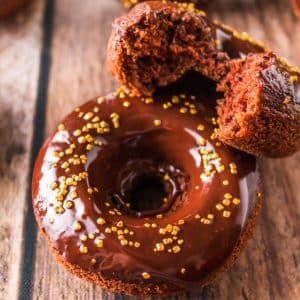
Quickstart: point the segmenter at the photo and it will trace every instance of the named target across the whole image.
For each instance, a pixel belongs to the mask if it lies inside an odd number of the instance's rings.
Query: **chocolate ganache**
[[[63,264],[76,266],[80,276],[95,280],[95,275],[103,286],[111,288],[104,280],[118,280],[125,284],[144,285],[157,288],[154,293],[162,293],[196,288],[214,278],[217,273],[229,267],[237,257],[253,230],[260,205],[259,178],[255,157],[235,150],[221,143],[217,138],[217,129],[213,104],[218,97],[215,91],[215,83],[198,75],[192,74],[186,76],[182,81],[157,92],[153,97],[132,97],[122,89],[116,93],[89,101],[68,115],[44,144],[36,162],[33,180],[33,202],[36,218],[43,233]],[[137,294],[139,292],[118,287],[118,291]]]

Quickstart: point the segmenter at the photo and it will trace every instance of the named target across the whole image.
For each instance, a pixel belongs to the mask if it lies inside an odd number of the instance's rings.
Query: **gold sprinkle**
[[[105,100],[105,98],[103,97],[99,97],[97,100],[98,105],[99,104],[102,104]]]
[[[91,260],[91,265],[95,265],[97,261],[95,260],[97,259],[93,258]]]
[[[179,253],[181,250],[180,246],[177,245],[172,248],[172,249],[174,253]]]
[[[87,191],[89,194],[93,194],[94,191],[90,186],[87,190]]]
[[[144,227],[149,228],[150,228],[151,225],[149,223],[145,223],[144,226]]]
[[[227,180],[223,180],[223,182],[222,182],[224,186],[228,186],[229,185],[229,181]]]
[[[124,225],[123,221],[119,221],[117,224],[117,227],[123,227]]]
[[[171,101],[173,102],[171,103],[175,103],[173,104],[178,103],[180,102],[179,97],[175,95],[176,96],[173,96]]]
[[[222,202],[225,206],[229,206],[231,202],[229,199],[224,199]]]
[[[74,190],[71,194],[71,197],[73,200],[77,198],[78,196],[77,192],[75,191]]]
[[[101,239],[96,239],[96,241],[95,241],[98,248],[102,248],[103,246],[103,240]]]
[[[106,222],[104,218],[100,217],[97,219],[97,223],[100,225],[104,225]]]
[[[165,248],[163,243],[156,243],[155,248],[157,251],[164,251]]]
[[[182,219],[181,219],[178,221],[178,225],[182,225],[186,222]]]
[[[217,210],[221,211],[222,209],[223,211],[224,207],[222,204],[217,204],[216,206]]]
[[[156,217],[158,219],[162,219],[163,217],[163,215],[161,214],[157,214]]]
[[[225,218],[229,218],[231,214],[231,212],[226,210],[224,212],[223,210],[223,215]]]
[[[129,108],[131,105],[132,104],[128,101],[124,101],[123,104],[124,107]]]
[[[83,240],[83,242],[87,241],[88,237],[88,236],[84,234],[84,236],[83,234],[80,238],[82,242]]]
[[[183,114],[187,113],[188,109],[185,107],[181,107],[179,110],[179,112]]]
[[[92,118],[94,115],[92,112],[89,112],[85,114],[83,118],[85,119],[83,120],[88,120]]]
[[[83,254],[87,254],[88,252],[88,247],[86,246],[81,245],[80,248],[80,252]]]
[[[66,204],[66,208],[71,209],[74,205],[75,204],[71,201],[67,201]]]
[[[64,131],[65,129],[65,128],[64,124],[60,124],[58,127],[59,132],[60,131]]]
[[[198,112],[195,108],[191,108],[190,110],[190,114],[192,114],[193,115],[198,113]]]
[[[74,226],[74,230],[76,231],[80,231],[82,228],[82,224],[81,226],[80,222],[75,222]]]
[[[162,122],[160,122],[162,121],[157,119],[155,120],[154,121],[154,125],[156,126],[160,126]]]
[[[238,205],[240,204],[240,199],[239,198],[235,198],[232,200],[233,204]]]
[[[53,182],[51,185],[51,189],[54,190],[58,187],[58,183],[57,182]]]
[[[88,237],[90,237],[88,238],[92,240],[95,239],[95,234],[91,233],[90,233]]]
[[[205,127],[203,124],[199,124],[197,128],[198,131],[204,131]]]
[[[128,241],[124,239],[123,238],[120,242],[122,246],[126,246],[128,243]]]
[[[146,280],[151,278],[151,275],[147,272],[143,272],[142,275],[143,278],[146,279]]]
[[[180,273],[183,274],[187,271],[186,270],[185,268],[181,268]]]
[[[170,176],[167,174],[164,175],[164,180],[166,181],[170,180]]]
[[[73,134],[73,135],[77,137],[81,135],[81,130],[78,129],[74,131]]]
[[[134,247],[139,248],[140,247],[140,243],[139,242],[135,242],[134,245]]]
[[[233,196],[229,193],[226,193],[224,196],[225,199],[231,199],[232,197]]]

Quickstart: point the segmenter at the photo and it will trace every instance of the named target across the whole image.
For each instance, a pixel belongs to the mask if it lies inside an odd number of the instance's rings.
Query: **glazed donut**
[[[28,0],[0,0],[0,18],[2,17],[6,17],[13,14],[19,10],[20,8],[24,7]]]
[[[47,140],[41,150],[36,162],[33,179],[33,203],[35,215],[40,228],[59,261],[72,273],[113,291],[139,296],[166,295],[198,288],[212,281],[217,275],[230,267],[237,258],[253,232],[261,204],[260,181],[255,157],[229,148],[217,139],[216,119],[212,115],[213,110],[204,105],[216,100],[215,84],[203,77],[197,79],[196,89],[192,90],[191,83],[197,77],[193,74],[186,79],[189,88],[178,91],[179,83],[159,92],[153,97],[136,97],[129,95],[122,89],[115,94],[95,99],[79,107],[62,121],[58,128]]]
[[[224,93],[224,99],[218,102],[219,139],[231,146],[257,156],[278,157],[290,155],[300,150],[300,70],[290,65],[265,49],[262,44],[254,40],[245,33],[238,33],[232,29],[216,22],[210,22],[202,11],[188,9],[182,4],[163,3],[159,1],[149,1],[137,5],[125,16],[118,18],[114,23],[108,49],[108,67],[121,83],[137,94],[151,95],[157,87],[164,86],[176,81],[189,71],[193,70],[201,73],[218,82],[218,90]],[[254,106],[249,103],[257,104],[255,113],[251,110]]]

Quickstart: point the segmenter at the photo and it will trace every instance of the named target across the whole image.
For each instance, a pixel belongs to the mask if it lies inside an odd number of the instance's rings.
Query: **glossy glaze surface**
[[[42,148],[36,163],[33,181],[33,203],[37,221],[51,243],[67,261],[109,279],[116,278],[132,283],[151,282],[158,283],[167,282],[179,287],[190,288],[196,287],[208,276],[223,266],[234,250],[240,239],[249,217],[256,207],[259,181],[255,158],[231,149],[218,141],[215,136],[215,121],[211,112],[204,103],[208,101],[212,104],[217,97],[214,84],[206,79],[200,78],[188,95],[176,85],[167,91],[160,92],[153,98],[140,99],[132,98],[122,92],[88,102],[65,118],[56,132],[50,136]],[[147,184],[149,177],[161,182],[167,199],[161,209],[141,213],[128,207],[135,188],[140,180]],[[110,128],[103,131],[95,128]],[[81,159],[74,165],[76,158]]]

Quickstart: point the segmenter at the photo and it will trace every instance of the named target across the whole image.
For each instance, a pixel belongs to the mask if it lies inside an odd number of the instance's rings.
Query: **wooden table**
[[[31,191],[30,186],[33,164],[43,140],[55,127],[63,116],[77,105],[97,95],[101,95],[113,90],[118,85],[107,72],[105,66],[106,47],[112,20],[125,11],[116,0],[78,0],[40,1],[36,0],[28,9],[10,20],[0,23],[0,187],[1,194],[0,218],[0,299],[125,299],[124,296],[111,294],[93,285],[72,276],[56,263],[45,242],[38,233],[31,206]],[[241,299],[245,300],[264,299],[274,300],[278,299],[293,300],[300,299],[300,153],[287,159],[269,160],[265,159],[260,161],[265,179],[265,199],[261,219],[254,238],[233,268],[228,272],[220,277],[218,281],[194,294],[178,297],[178,299]],[[293,63],[300,65],[300,21],[294,17],[287,0],[264,1],[260,0],[235,1],[231,0],[216,0],[216,4],[210,14],[242,31],[248,31],[255,37],[262,40],[279,54],[285,56]]]

